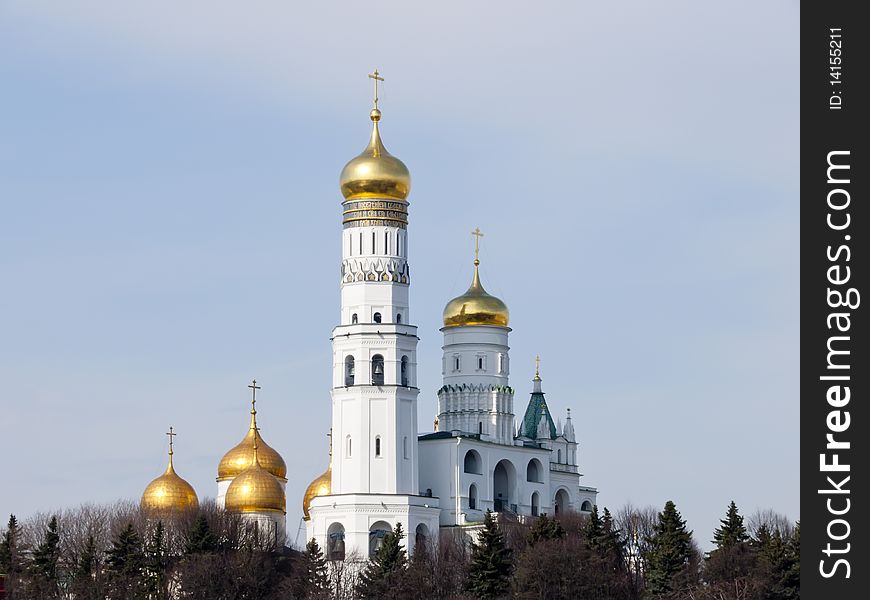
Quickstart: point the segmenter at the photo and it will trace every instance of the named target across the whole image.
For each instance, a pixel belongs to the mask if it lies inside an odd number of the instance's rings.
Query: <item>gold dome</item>
[[[255,439],[258,447],[258,457],[259,463],[266,471],[279,478],[286,481],[287,468],[283,459],[279,453],[265,443],[259,433],[256,422],[256,409],[252,406],[251,415],[251,425],[244,439],[237,445],[226,453],[220,461],[218,469],[218,481],[235,477],[239,475],[253,463],[253,447]]]
[[[346,200],[373,198],[382,198],[405,201],[410,191],[411,182],[409,170],[402,161],[387,152],[379,135],[378,123],[382,113],[375,107],[370,114],[373,126],[370,142],[361,154],[349,161],[342,170],[340,177],[341,192]]]
[[[331,494],[332,472],[332,464],[331,461],[326,471],[311,482],[305,492],[302,504],[304,519],[309,521],[309,509],[311,502],[315,497],[329,495]]]
[[[170,440],[169,463],[164,474],[151,481],[142,494],[140,505],[143,509],[163,511],[182,511],[198,505],[198,498],[192,486],[186,481],[176,474],[174,469],[172,444]],[[170,428],[170,436],[175,435]]]
[[[509,320],[509,311],[507,305],[500,299],[487,293],[480,282],[479,271],[479,260],[475,259],[473,281],[466,292],[447,303],[443,312],[443,321],[444,327],[451,327],[471,325],[489,325],[507,327]]]
[[[227,489],[225,500],[225,509],[232,512],[262,512],[273,511],[286,513],[286,501],[284,489],[278,479],[259,464],[255,445],[253,463],[234,479]]]

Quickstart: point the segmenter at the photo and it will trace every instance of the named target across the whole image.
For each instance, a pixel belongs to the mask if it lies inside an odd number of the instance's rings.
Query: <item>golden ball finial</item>
[[[375,108],[370,112],[370,117],[373,122],[378,122],[381,118],[381,112],[379,109]]]

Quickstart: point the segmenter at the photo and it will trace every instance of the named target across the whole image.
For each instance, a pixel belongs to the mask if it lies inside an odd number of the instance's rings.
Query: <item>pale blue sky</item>
[[[443,305],[469,283],[473,227],[483,229],[483,284],[512,308],[512,376],[518,414],[525,409],[538,352],[549,404],[558,416],[571,406],[581,444],[583,483],[600,487],[601,505],[676,503],[704,544],[732,497],[745,512],[769,507],[799,518],[798,483],[798,148],[798,3],[790,2],[472,3],[308,3],[295,7],[283,2],[5,2],[0,2],[0,397],[2,408],[0,515],[135,497],[164,468],[166,427],[177,427],[177,469],[204,496],[214,496],[216,462],[245,433],[251,377],[263,384],[259,406],[263,436],[288,462],[288,527],[294,539],[303,489],[326,465],[331,350],[328,337],[338,317],[340,241],[339,170],[367,142],[371,68],[384,73],[382,133],[387,147],[411,168],[412,319],[420,328],[420,431],[431,428],[440,376],[440,316]]]

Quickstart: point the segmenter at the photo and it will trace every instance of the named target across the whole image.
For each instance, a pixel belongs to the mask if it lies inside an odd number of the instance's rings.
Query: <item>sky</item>
[[[407,163],[413,178],[410,206],[411,321],[419,326],[419,431],[431,431],[440,379],[440,311],[470,283],[474,227],[482,228],[481,280],[511,307],[511,380],[519,416],[528,401],[537,353],[548,403],[557,417],[571,408],[580,444],[581,484],[599,487],[599,506],[661,505],[672,498],[704,548],[732,498],[744,513],[770,508],[798,520],[799,170],[798,2],[512,2],[367,3],[3,1],[0,5],[0,442],[5,472],[0,483],[0,515],[26,516],[89,502],[135,499],[165,467],[167,427],[176,428],[176,467],[202,497],[214,497],[217,462],[247,431],[251,378],[262,386],[257,407],[263,436],[288,462],[288,537],[296,539],[304,488],[327,467],[332,327],[338,322],[341,215],[339,171],[369,141],[372,69],[383,74],[381,134],[388,149]]]

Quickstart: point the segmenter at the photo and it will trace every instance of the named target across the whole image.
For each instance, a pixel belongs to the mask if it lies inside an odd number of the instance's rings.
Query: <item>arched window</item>
[[[384,385],[384,359],[382,355],[377,354],[372,357],[372,385]]]
[[[531,499],[531,512],[533,516],[539,516],[539,494],[537,491],[532,494]]]
[[[476,510],[477,508],[477,487],[475,484],[471,484],[469,488],[469,492],[468,496],[469,500],[469,509]]]
[[[345,533],[344,527],[339,523],[333,523],[328,527],[327,538],[327,560],[334,561],[340,561],[345,559],[345,545],[344,541]]]
[[[562,454],[561,449],[558,449],[557,452],[557,461],[560,465],[562,462]]]
[[[352,455],[352,440],[350,435],[349,435],[347,436],[346,437],[346,455],[349,459]]]
[[[375,439],[375,457],[380,457],[381,455],[381,440],[380,436],[376,436]]]
[[[369,557],[372,558],[383,543],[383,538],[388,534],[392,533],[392,529],[390,525],[383,521],[379,521],[370,526],[369,539]]]
[[[355,361],[354,356],[350,355],[345,358],[345,386],[350,386],[354,385],[355,377]]]
[[[382,318],[381,313],[377,312],[376,311],[373,315],[373,322],[376,323],[380,323],[382,322]]]
[[[397,313],[396,318],[396,322],[397,324],[401,324],[402,322],[402,317],[401,313]]]
[[[592,503],[588,500],[584,500],[581,506],[581,510],[585,512],[592,512],[593,507]]]
[[[540,462],[536,459],[531,459],[528,464],[527,469],[527,481],[532,482],[541,483],[541,476],[542,466]]]
[[[454,356],[454,366],[453,370],[456,371],[460,371],[460,365],[461,367],[460,360],[460,355],[456,354]]]
[[[484,356],[478,356],[477,359],[477,369],[480,370],[484,370]]]
[[[401,385],[406,387],[409,386],[408,369],[408,356],[402,356],[400,363],[400,375]]]
[[[408,449],[408,440],[407,436],[403,436],[403,456],[404,460],[409,458]]]
[[[464,473],[481,474],[482,472],[481,465],[482,463],[481,458],[477,451],[473,450],[469,450],[464,457]]]
[[[479,422],[478,430],[478,434],[481,435],[483,434],[483,423],[481,422]]]
[[[422,523],[417,526],[415,534],[415,553],[417,549],[424,549],[428,541],[429,533],[427,526]]]
[[[358,322],[358,317],[357,313],[353,313],[351,319],[352,324],[357,324]]]

